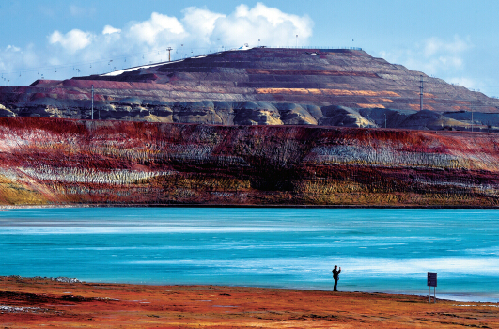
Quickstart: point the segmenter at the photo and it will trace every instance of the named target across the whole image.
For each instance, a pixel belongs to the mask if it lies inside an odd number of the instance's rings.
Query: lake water
[[[188,284],[246,286],[331,290],[334,283],[331,271],[335,264],[342,267],[338,290],[350,291],[389,292],[428,295],[427,272],[438,272],[437,297],[468,301],[499,301],[499,210],[357,209],[219,208],[68,208],[63,209],[28,209],[0,211],[0,275],[43,276],[50,277],[65,276],[91,282],[107,282],[157,284]]]

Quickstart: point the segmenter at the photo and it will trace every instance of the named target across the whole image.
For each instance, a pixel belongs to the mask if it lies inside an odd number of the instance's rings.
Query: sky
[[[480,91],[491,97],[499,97],[499,19],[499,0],[423,0],[417,1],[383,0],[374,1],[362,0],[263,0],[257,1],[235,0],[216,1],[114,0],[0,0],[0,86],[28,85],[41,78],[58,80],[85,75],[96,74],[168,60],[168,53],[171,60],[241,47],[242,45],[276,47],[317,47],[322,48],[359,47],[369,54],[446,81]]]

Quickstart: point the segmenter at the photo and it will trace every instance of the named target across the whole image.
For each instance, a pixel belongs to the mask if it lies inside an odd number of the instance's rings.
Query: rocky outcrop
[[[8,109],[2,104],[0,104],[0,117],[13,117],[16,115],[13,112]]]
[[[0,118],[0,203],[6,205],[52,204],[165,205],[171,204],[236,205],[346,205],[399,206],[497,206],[499,190],[499,135],[482,133],[407,131],[400,130],[321,127],[312,125],[268,126],[232,126],[197,124],[181,124],[45,118]],[[290,117],[297,118],[302,108],[286,107]],[[387,112],[394,121],[400,113]]]
[[[373,128],[378,127],[375,123],[364,117],[359,112],[347,107],[341,106],[328,106],[321,109],[323,117],[319,120],[319,124],[325,126],[341,126],[350,127]]]
[[[24,87],[0,87],[0,116],[31,117],[57,117],[83,119],[91,119],[91,87],[94,86],[94,118],[145,121],[234,125],[308,125],[443,130],[478,130],[492,132],[499,131],[499,101],[463,87],[448,84],[443,81],[369,55],[362,50],[322,49],[279,49],[255,48],[245,51],[229,51],[172,62],[160,63],[97,75],[75,78],[63,81],[41,80]],[[419,109],[420,79],[424,80],[424,109],[438,115],[416,113]],[[472,116],[472,112],[481,114]]]

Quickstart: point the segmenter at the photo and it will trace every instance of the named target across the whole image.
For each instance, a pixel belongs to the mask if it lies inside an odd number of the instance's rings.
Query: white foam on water
[[[467,249],[465,251],[466,254],[475,255],[492,255],[499,256],[499,246],[490,246],[492,247]]]
[[[425,276],[427,272],[438,272],[439,276],[456,277],[472,273],[478,275],[490,275],[495,276],[499,271],[499,263],[496,257],[483,257],[479,258],[465,257],[449,257],[397,259],[398,258],[365,258],[361,257],[351,258],[345,258],[341,257],[330,261],[343,264],[343,268],[353,275],[381,275],[387,277],[405,276],[406,277],[418,277]]]
[[[499,304],[484,304],[486,305],[480,304],[456,304],[452,306],[465,307],[499,307]]]
[[[150,226],[146,227],[138,226],[112,227],[89,227],[85,226],[81,227],[45,227],[4,227],[0,229],[0,234],[11,235],[25,234],[30,235],[48,235],[52,234],[56,235],[65,234],[133,234],[156,233],[226,233],[249,232],[310,232],[320,230],[316,228],[308,228],[304,227],[300,228],[272,227],[194,227]]]
[[[407,259],[406,260],[378,258],[340,258],[325,260],[321,258],[304,257],[296,258],[285,257],[281,258],[269,258],[233,259],[219,259],[215,258],[195,259],[191,258],[142,260],[128,260],[121,263],[128,264],[169,265],[195,264],[200,266],[228,270],[232,269],[245,270],[256,270],[262,273],[268,271],[286,273],[305,273],[309,272],[320,273],[329,273],[335,264],[341,266],[344,274],[350,277],[365,277],[369,276],[391,278],[397,277],[420,278],[426,278],[427,272],[439,272],[439,279],[459,277],[470,274],[470,268],[480,268],[479,275],[484,276],[497,274],[499,270],[499,264],[495,258],[483,258],[479,259],[465,258]],[[465,263],[469,265],[465,267],[461,265]]]

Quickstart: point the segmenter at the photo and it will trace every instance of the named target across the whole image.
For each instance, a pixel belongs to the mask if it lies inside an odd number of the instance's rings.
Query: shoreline
[[[260,209],[271,209],[275,208],[284,209],[413,209],[483,209],[490,210],[499,209],[499,206],[462,206],[440,205],[430,205],[426,206],[412,205],[325,205],[284,205],[280,204],[276,205],[248,205],[226,204],[59,204],[55,205],[0,205],[0,211],[8,210],[31,209],[86,208],[209,208]]]
[[[60,328],[85,326],[89,328],[150,328],[154,327],[167,328],[173,327],[190,328],[277,328],[319,328],[340,327],[344,328],[365,327],[402,328],[411,327],[428,328],[441,327],[444,323],[449,328],[468,326],[486,328],[499,328],[499,303],[465,303],[449,300],[437,299],[436,303],[428,303],[428,296],[359,292],[328,291],[194,285],[190,286],[170,285],[166,286],[156,285],[116,284],[79,282],[68,278],[25,278],[17,276],[0,276],[0,323],[11,329],[45,325]]]
[[[164,284],[157,282],[148,283],[143,281],[139,282],[123,281],[124,282],[110,281],[85,281],[77,278],[63,277],[43,277],[39,276],[31,277],[26,277],[18,275],[0,275],[0,281],[11,279],[25,281],[46,281],[73,284],[77,284],[116,285],[154,287],[167,287],[171,286],[184,287],[204,286],[217,287],[231,289],[262,289],[286,291],[301,291],[305,292],[320,291],[325,293],[329,292],[333,292],[333,289],[294,287],[264,286],[238,285],[198,284],[175,284],[168,283]],[[457,302],[490,303],[499,305],[499,297],[492,298],[487,295],[476,292],[459,292],[443,293],[437,291],[436,296],[437,300]],[[428,293],[424,294],[417,292],[411,293],[411,292],[395,290],[381,291],[361,290],[339,290],[340,292],[349,293],[375,294],[393,296],[409,296],[420,297],[428,299]],[[483,297],[483,300],[476,300],[471,298],[480,298]],[[431,298],[433,301],[433,290],[431,290]],[[458,296],[466,297],[460,300]],[[454,296],[457,298],[450,298]]]
[[[76,278],[62,277],[43,277],[39,276],[31,277],[27,277],[16,275],[0,275],[0,281],[4,279],[30,280],[34,281],[41,280],[64,283],[75,283],[86,284],[109,285],[143,286],[147,287],[168,286],[188,287],[199,286],[221,287],[229,289],[262,289],[288,291],[299,291],[308,292],[312,291],[333,292],[333,288],[329,289],[314,287],[309,288],[303,287],[289,287],[257,285],[229,285],[209,284],[197,283],[191,284],[177,283],[162,283],[154,281],[149,283],[142,281],[132,282],[134,281],[117,281],[105,280],[87,281]],[[490,297],[485,294],[477,292],[453,292],[449,293],[439,292],[437,288],[436,299],[441,300],[457,302],[488,303],[499,304],[499,297]],[[398,290],[342,290],[338,290],[344,293],[353,293],[374,294],[400,296],[409,296],[420,297],[428,299],[428,293],[414,292]],[[431,298],[433,301],[433,290],[431,290]]]

